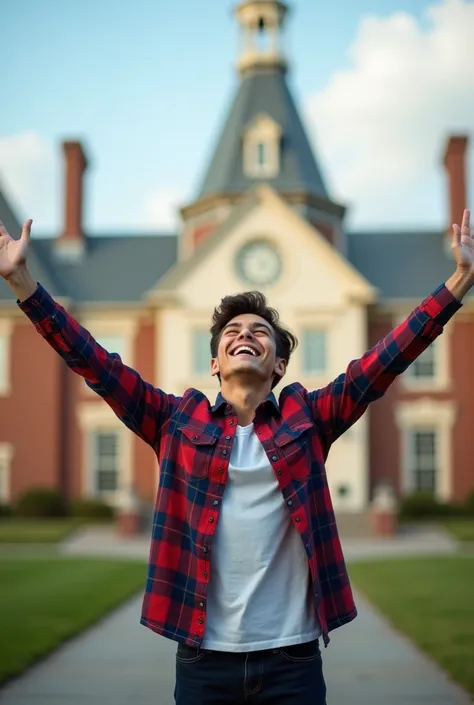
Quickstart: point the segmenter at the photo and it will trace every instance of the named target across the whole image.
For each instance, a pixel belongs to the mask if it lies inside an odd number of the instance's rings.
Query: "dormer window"
[[[281,128],[273,119],[266,115],[259,115],[246,129],[244,135],[244,145],[243,154],[245,175],[251,178],[274,178],[278,175],[280,168],[281,134]]]

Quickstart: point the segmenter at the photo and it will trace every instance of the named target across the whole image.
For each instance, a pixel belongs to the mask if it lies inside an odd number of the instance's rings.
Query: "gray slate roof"
[[[450,277],[454,270],[454,263],[443,246],[443,237],[440,231],[425,232],[421,231],[406,232],[356,232],[349,235],[348,258],[355,267],[372,284],[379,289],[383,299],[394,298],[422,299]]]
[[[159,235],[143,235],[131,233],[127,236],[89,236],[85,255],[79,263],[60,262],[54,254],[54,238],[33,238],[29,265],[33,275],[52,295],[70,298],[77,302],[137,303],[177,262],[178,238],[177,234]],[[422,299],[453,273],[453,263],[444,249],[440,231],[399,232],[355,232],[348,235],[348,259],[369,282],[379,289],[382,299]],[[14,238],[19,235],[20,225],[0,189],[0,218]],[[0,278],[0,301],[14,303],[11,291]],[[233,216],[238,216],[238,207]]]
[[[242,80],[225,122],[221,135],[199,192],[199,197],[220,193],[238,193],[249,189],[257,182],[266,182],[278,191],[283,192],[302,191],[327,199],[329,197],[298,111],[286,81],[284,73],[279,68],[257,69],[245,75]],[[250,179],[243,173],[242,140],[244,131],[254,118],[261,113],[267,114],[279,124],[283,133],[282,140],[281,169],[277,177],[272,179]]]

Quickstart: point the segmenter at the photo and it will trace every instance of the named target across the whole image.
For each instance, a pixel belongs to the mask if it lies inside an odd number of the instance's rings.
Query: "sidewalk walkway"
[[[346,560],[371,559],[397,557],[414,555],[447,554],[452,554],[458,551],[458,542],[441,529],[435,526],[410,527],[393,539],[359,538],[352,539],[347,537],[341,539]],[[148,534],[136,538],[128,539],[120,538],[111,526],[91,526],[80,530],[61,544],[60,549],[61,554],[71,556],[86,555],[90,556],[147,558],[150,544],[150,538]]]
[[[140,595],[82,636],[68,644],[0,692],[0,705],[131,705],[173,705],[175,644],[154,634],[138,624],[141,601]],[[405,639],[394,632],[364,600],[357,596],[360,615],[353,623],[334,631],[329,647],[323,653],[328,691],[328,705],[467,705],[473,701],[466,695]]]

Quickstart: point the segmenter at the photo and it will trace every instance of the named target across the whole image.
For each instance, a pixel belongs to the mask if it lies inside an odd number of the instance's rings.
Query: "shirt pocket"
[[[197,480],[207,478],[209,474],[210,466],[214,451],[218,438],[217,434],[208,432],[191,425],[184,425],[177,428],[180,435],[179,451],[180,463],[188,480]]]
[[[302,480],[308,478],[310,474],[311,459],[309,451],[309,447],[312,435],[315,429],[315,424],[310,420],[306,420],[292,427],[288,426],[282,427],[275,437],[275,443],[280,450],[288,466],[290,474],[296,479]]]

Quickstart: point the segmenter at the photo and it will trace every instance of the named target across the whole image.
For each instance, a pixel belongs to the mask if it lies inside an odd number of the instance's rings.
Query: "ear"
[[[219,366],[218,359],[216,358],[212,358],[211,361],[211,376],[215,376],[219,374]]]
[[[287,367],[287,361],[281,358],[277,358],[276,361],[274,370],[275,374],[282,378],[285,375]]]

